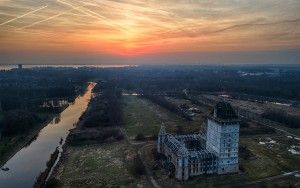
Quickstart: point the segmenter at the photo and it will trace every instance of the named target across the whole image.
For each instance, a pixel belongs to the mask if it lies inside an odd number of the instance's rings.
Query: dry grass
[[[62,187],[70,187],[74,188],[79,187],[118,187],[122,186],[129,187],[146,187],[148,183],[145,176],[136,177],[130,173],[130,163],[136,153],[134,149],[125,142],[119,142],[117,143],[105,144],[99,145],[83,146],[69,147],[66,152],[67,157],[63,161],[59,168],[56,176],[62,184]]]
[[[256,136],[251,138],[241,138],[240,143],[241,146],[247,146],[256,157],[254,160],[246,160],[240,159],[241,166],[245,169],[245,173],[236,174],[219,176],[215,175],[206,177],[201,176],[194,178],[183,184],[173,179],[168,178],[166,173],[163,169],[154,170],[154,174],[156,174],[156,179],[162,187],[214,187],[232,185],[230,186],[238,185],[237,187],[245,183],[259,180],[268,177],[282,174],[286,172],[292,172],[290,171],[300,170],[300,159],[299,155],[294,155],[289,152],[288,149],[291,145],[300,145],[300,141],[283,136],[277,137],[276,136],[270,137],[278,144],[262,145],[257,142],[266,140],[265,136],[259,137]],[[292,177],[281,178],[275,181],[265,181],[267,186],[276,183],[280,185],[288,184],[289,182],[296,185],[300,185],[300,178]],[[149,166],[154,166],[155,162],[151,154],[152,149],[156,148],[155,144],[142,148],[143,156]]]

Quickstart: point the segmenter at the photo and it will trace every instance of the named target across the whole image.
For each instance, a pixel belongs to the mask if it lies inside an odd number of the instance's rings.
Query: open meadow
[[[173,134],[180,133],[190,133],[199,131],[206,120],[205,115],[210,114],[209,108],[202,106],[193,106],[204,111],[196,115],[192,121],[186,120],[174,113],[144,98],[126,95],[122,97],[123,130],[126,135],[125,140],[116,142],[100,144],[85,144],[67,147],[66,154],[56,172],[55,176],[63,187],[117,187],[121,186],[132,187],[149,187],[153,186],[153,182],[149,181],[152,177],[155,184],[164,187],[226,187],[230,184],[230,187],[251,187],[285,185],[300,185],[299,174],[295,172],[300,170],[299,146],[300,142],[299,138],[284,134],[276,131],[264,132],[263,126],[250,121],[247,122],[248,126],[240,128],[243,133],[240,138],[240,152],[239,156],[240,166],[240,170],[238,174],[216,175],[205,175],[193,178],[186,182],[180,182],[175,179],[168,176],[167,170],[162,168],[157,158],[155,136],[158,134],[161,124],[164,124],[169,132]],[[149,173],[137,176],[132,170],[132,164],[135,156],[139,156]],[[139,133],[145,136],[144,140],[137,140],[136,137]],[[179,99],[168,98],[168,100],[176,103],[180,103]],[[251,133],[250,129],[257,130]]]

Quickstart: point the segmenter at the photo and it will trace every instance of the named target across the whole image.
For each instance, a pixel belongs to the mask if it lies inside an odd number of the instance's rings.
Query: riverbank
[[[58,160],[59,154],[60,152],[58,146],[53,153],[52,153],[48,162],[47,162],[45,171],[41,172],[41,173],[37,179],[33,187],[36,188],[41,188],[45,186],[47,179],[47,178],[49,175],[53,166],[54,166],[56,161]]]
[[[47,120],[40,124],[41,125],[36,126],[26,134],[18,135],[10,137],[3,137],[1,141],[0,139],[0,145],[11,144],[10,148],[8,150],[4,151],[0,157],[0,167],[1,167],[12,157],[25,146],[30,144],[31,142],[35,140],[35,139],[38,135],[40,131],[41,130],[50,123],[53,119],[59,115],[59,113],[55,114],[53,114],[48,117]],[[66,105],[66,107],[61,110],[64,111],[67,107]]]
[[[92,92],[91,92],[94,87],[94,83],[90,83],[86,91],[83,95],[78,96],[73,103],[69,104],[69,107],[62,111],[58,117],[53,119],[48,125],[41,129],[35,138],[30,142],[11,158],[7,162],[4,166],[9,168],[9,171],[0,171],[0,187],[33,187],[37,179],[41,172],[44,172],[41,180],[45,179],[46,176],[52,171],[52,167],[57,158],[57,152],[52,153],[58,146],[61,147],[64,143],[68,134],[70,129],[74,128],[74,125],[79,121],[79,117],[84,113],[87,108],[89,102],[92,97]]]
[[[77,96],[80,96],[84,94],[87,90],[88,89],[82,89],[84,90],[79,90],[77,91],[78,95],[74,96],[70,96],[64,99],[64,100],[69,101],[69,104],[66,104],[60,107],[61,108],[57,111],[49,112],[42,112],[37,114],[41,116],[43,119],[46,115],[46,117],[45,121],[36,125],[30,130],[29,130],[25,133],[9,136],[4,137],[4,136],[0,137],[0,168],[11,158],[24,147],[29,144],[36,139],[36,138],[41,130],[46,126],[53,121],[55,123],[59,122],[61,120],[60,119],[59,115],[73,103]],[[0,120],[3,119],[3,114],[0,114]],[[88,86],[85,87],[88,88]]]
[[[134,140],[137,134],[141,132],[147,137],[153,135],[159,131],[157,126],[160,122],[164,122],[169,131],[176,132],[177,125],[183,125],[183,131],[188,132],[194,130],[199,129],[201,124],[200,120],[195,121],[195,127],[191,122],[182,120],[178,115],[170,113],[150,101],[133,96],[122,96],[123,126],[125,138],[128,142],[122,141],[99,143],[92,142],[90,138],[84,141],[78,140],[76,145],[68,144],[59,166],[52,177],[52,181],[61,187],[118,187],[122,185],[128,187],[151,187],[150,181],[153,186],[170,187],[226,187],[230,185],[241,186],[247,186],[243,184],[253,183],[253,185],[258,187],[260,182],[264,182],[268,185],[272,186],[293,184],[298,185],[299,178],[290,173],[299,169],[299,156],[291,153],[288,149],[295,145],[299,145],[299,140],[293,137],[274,133],[266,134],[252,134],[240,137],[240,159],[241,173],[218,176],[202,176],[196,177],[183,184],[168,176],[168,174],[158,161],[156,153],[156,143],[147,141],[138,142]],[[130,164],[132,160],[139,152],[140,158],[146,168],[146,174],[137,176],[132,173]],[[279,178],[286,177],[286,179],[277,179],[275,183],[273,178]],[[271,139],[276,142],[266,142]],[[99,112],[94,112],[98,117]],[[87,129],[84,125],[81,129]],[[202,123],[205,119],[203,116]],[[207,113],[211,112],[207,109]]]
[[[150,185],[143,171],[143,166],[139,160],[136,148],[126,141],[120,129],[121,122],[115,120],[121,117],[121,96],[117,89],[111,85],[104,85],[104,82],[100,87],[94,89],[94,97],[90,102],[87,111],[81,117],[76,127],[70,133],[64,146],[63,152],[59,162],[52,174],[47,184],[50,186],[59,187],[120,187],[124,186],[129,187],[149,187]]]
[[[72,188],[81,187],[123,187],[121,186],[130,187],[149,187],[151,186],[145,175],[139,173],[140,166],[136,163],[137,149],[130,145],[126,140],[114,142],[108,143],[83,144],[74,146],[70,144],[67,144],[56,168],[48,182],[48,185],[56,185],[53,187],[74,187]]]

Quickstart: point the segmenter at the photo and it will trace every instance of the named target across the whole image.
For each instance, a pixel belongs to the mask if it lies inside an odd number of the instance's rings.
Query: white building
[[[163,154],[166,158],[165,164],[166,163],[174,168],[175,172],[175,177],[179,180],[186,180],[190,177],[197,176],[203,174],[215,174],[213,173],[221,174],[238,172],[238,156],[239,134],[239,121],[235,112],[229,103],[219,102],[215,107],[212,113],[208,118],[207,123],[207,131],[206,135],[199,134],[181,135],[175,136],[167,133],[163,125],[158,136],[158,147],[157,145],[158,152]]]
[[[238,157],[239,135],[239,121],[237,118],[237,116],[229,103],[221,102],[215,106],[213,115],[208,118],[207,127],[207,132],[206,149],[213,153],[217,156],[218,160],[218,174],[231,173],[238,171]]]

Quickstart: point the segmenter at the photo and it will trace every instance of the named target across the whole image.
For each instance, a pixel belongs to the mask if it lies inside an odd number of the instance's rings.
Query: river
[[[92,90],[96,84],[90,83],[87,90],[83,96],[78,96],[72,104],[63,111],[60,115],[60,121],[53,121],[44,127],[39,133],[36,139],[28,145],[23,148],[12,157],[4,166],[10,169],[7,171],[0,170],[0,188],[26,188],[33,187],[37,177],[46,169],[46,164],[50,157],[50,156],[60,144],[61,138],[63,138],[63,143],[70,131],[78,121],[81,114],[85,111],[92,96]]]

